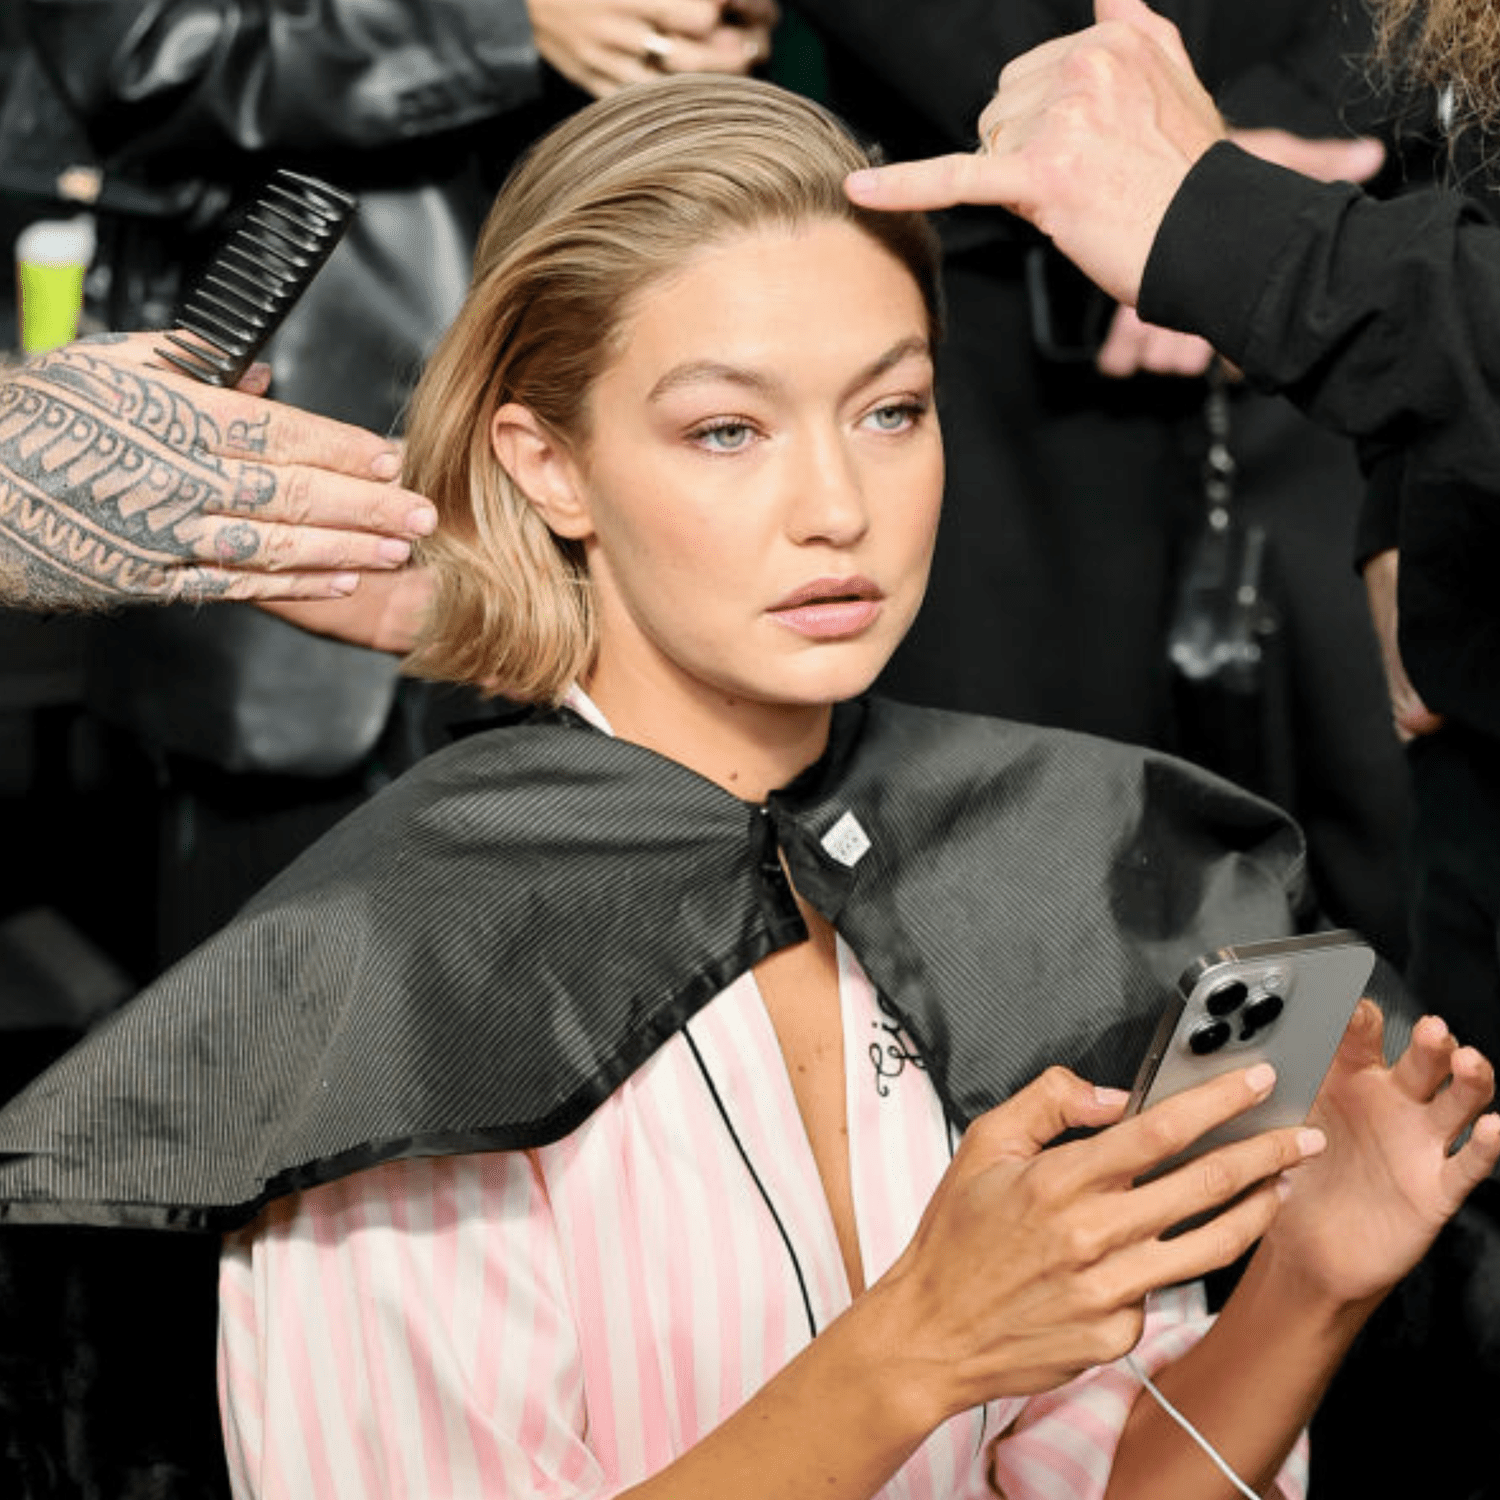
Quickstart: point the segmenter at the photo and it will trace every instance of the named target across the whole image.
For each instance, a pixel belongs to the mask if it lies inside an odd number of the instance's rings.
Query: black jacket
[[[90,310],[109,328],[168,325],[182,293],[223,236],[230,206],[250,196],[279,165],[308,172],[357,193],[360,207],[352,228],[267,349],[277,399],[383,432],[395,427],[423,362],[463,303],[477,231],[516,152],[562,109],[536,53],[524,0],[24,0],[31,48],[105,171],[97,271],[90,279]],[[91,629],[89,706],[154,753],[184,756],[190,765],[322,781],[367,770],[396,696],[398,666],[392,657],[306,634],[249,606],[223,604],[210,613],[180,606],[103,622]]]
[[[1500,232],[1458,193],[1433,190],[1379,203],[1347,185],[1320,185],[1220,144],[1199,161],[1170,207],[1146,268],[1139,307],[1144,318],[1204,334],[1260,386],[1283,392],[1317,420],[1360,439],[1377,463],[1377,479],[1399,514],[1401,645],[1407,670],[1429,707],[1489,736],[1500,736],[1500,430]]]
[[[326,177],[361,197],[358,224],[292,316],[274,349],[277,395],[293,403],[379,428],[393,421],[419,363],[455,312],[467,284],[474,233],[515,150],[538,126],[531,112],[542,92],[542,72],[522,0],[114,0],[25,0],[30,43],[86,133],[107,176],[191,209],[167,219],[107,217],[99,256],[114,278],[104,311],[111,326],[154,326],[168,318],[184,277],[212,250],[227,202],[254,189],[275,166],[290,166]]]

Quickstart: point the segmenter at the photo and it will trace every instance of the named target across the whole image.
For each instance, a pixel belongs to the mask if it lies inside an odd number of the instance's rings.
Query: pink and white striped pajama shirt
[[[221,1274],[220,1395],[234,1488],[240,1500],[415,1500],[605,1500],[658,1471],[732,1413],[851,1302],[834,1228],[777,1040],[752,973],[731,984],[568,1137],[540,1150],[405,1160],[371,1169],[277,1202],[224,1243]],[[1109,1365],[1042,1397],[994,1402],[943,1425],[881,1491],[881,1500],[960,1500],[999,1493],[1011,1500],[1085,1500],[1102,1495],[1118,1435],[1139,1385],[1123,1365]],[[873,1283],[902,1251],[951,1156],[951,1135],[928,1077],[851,953],[840,943],[840,985],[853,1194],[865,1276]],[[1138,1356],[1150,1368],[1177,1358],[1208,1326],[1199,1289],[1182,1287],[1153,1297]],[[1283,1496],[1302,1500],[1307,1465],[1304,1441],[1280,1478]]]

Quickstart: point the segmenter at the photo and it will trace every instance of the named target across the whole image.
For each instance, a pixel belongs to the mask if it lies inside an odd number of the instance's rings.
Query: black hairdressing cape
[[[565,1135],[737,974],[805,935],[780,860],[800,892],[837,927],[920,1048],[948,1115],[961,1126],[1057,1061],[1101,1083],[1128,1084],[1168,985],[1202,949],[1289,932],[1305,912],[1304,862],[1297,832],[1276,810],[1193,768],[1155,754],[1074,735],[866,700],[837,710],[828,753],[763,807],[748,804],[676,763],[561,714],[478,735],[430,759],[336,828],[235,920],[0,1112],[0,1421],[36,1495],[54,1495],[25,1427],[41,1420],[31,1399],[93,1404],[94,1437],[71,1456],[108,1495],[148,1478],[162,1494],[214,1494],[214,1482],[139,1450],[157,1423],[132,1380],[100,1392],[98,1370],[37,1376],[25,1331],[39,1286],[92,1316],[100,1266],[118,1276],[103,1310],[140,1319],[136,1340],[159,1341],[164,1326],[143,1285],[163,1272],[212,1287],[213,1236],[141,1234],[140,1229],[219,1230],[246,1222],[272,1198],[400,1156],[530,1147]],[[212,1362],[201,1339],[182,1360]]]

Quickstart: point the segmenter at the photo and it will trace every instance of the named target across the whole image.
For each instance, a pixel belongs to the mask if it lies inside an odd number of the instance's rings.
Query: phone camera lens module
[[[1285,995],[1288,978],[1284,970],[1272,968],[1266,971],[1260,981],[1261,986],[1265,991],[1280,995]]]
[[[1189,1033],[1188,1044],[1193,1053],[1201,1056],[1210,1054],[1222,1048],[1230,1038],[1232,1030],[1228,1022],[1222,1019],[1217,1019],[1202,1023]]]
[[[1236,979],[1222,984],[1209,992],[1204,1001],[1205,1008],[1210,1015],[1216,1017],[1224,1017],[1234,1012],[1244,1003],[1248,995],[1248,988],[1244,982]]]
[[[1252,1034],[1272,1024],[1280,1015],[1284,1007],[1283,999],[1275,993],[1260,993],[1247,1003],[1242,1014],[1243,1028],[1240,1040],[1248,1040]]]

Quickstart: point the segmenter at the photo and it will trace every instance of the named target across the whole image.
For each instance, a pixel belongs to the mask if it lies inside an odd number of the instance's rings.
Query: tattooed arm
[[[52,610],[97,608],[132,602],[223,599],[330,599],[352,593],[364,569],[394,570],[407,560],[411,538],[430,532],[437,520],[430,502],[391,483],[400,469],[394,445],[368,432],[262,399],[263,371],[232,392],[198,384],[158,367],[151,354],[156,335],[133,333],[82,341],[0,375],[0,604]]]

